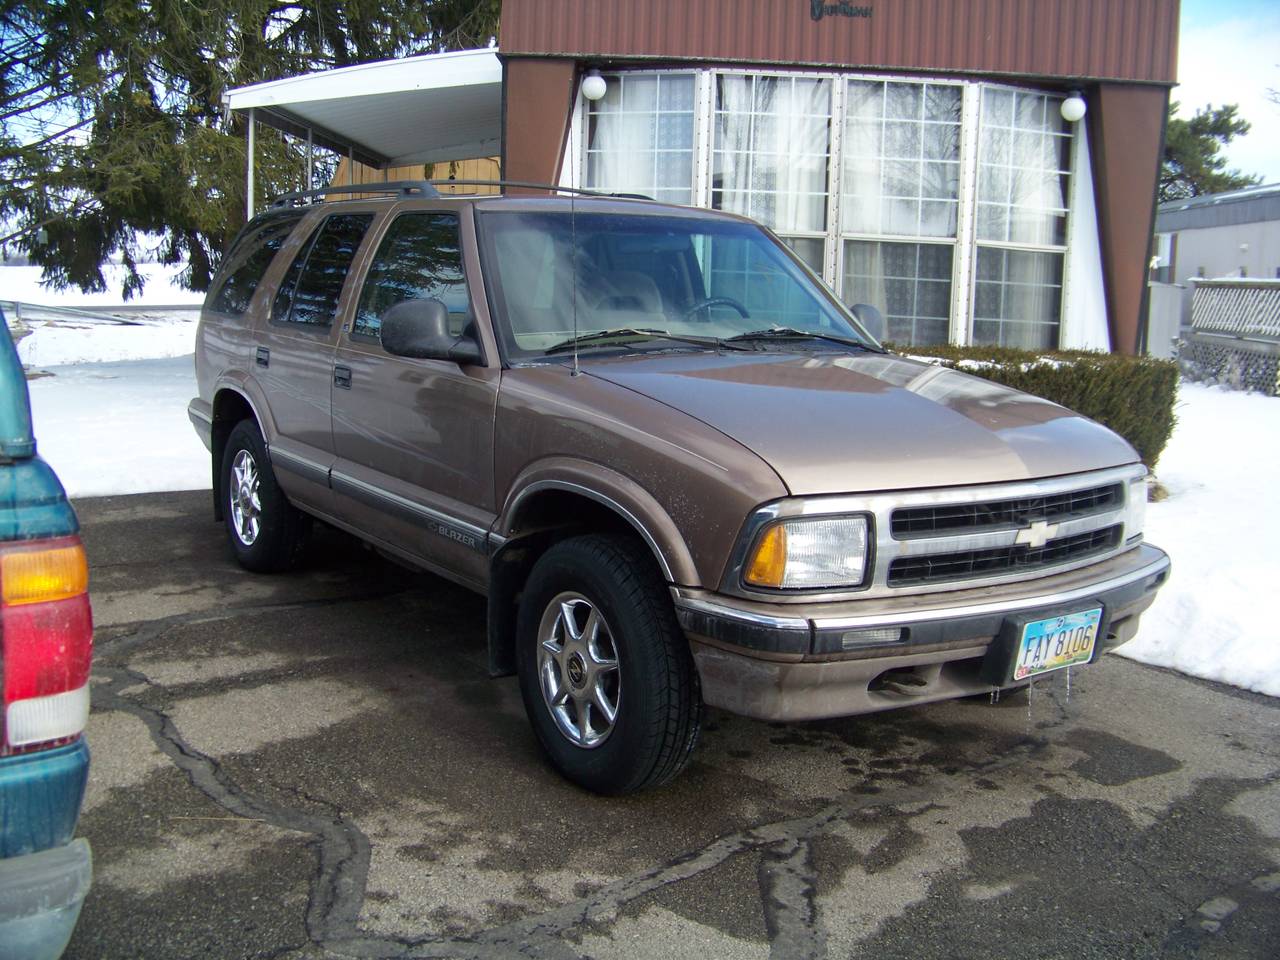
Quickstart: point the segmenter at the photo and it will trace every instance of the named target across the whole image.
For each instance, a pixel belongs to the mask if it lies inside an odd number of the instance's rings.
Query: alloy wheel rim
[[[558,595],[548,604],[541,621],[538,634],[538,674],[544,701],[560,733],[575,746],[591,750],[604,743],[616,725],[621,695],[621,684],[618,653],[609,626],[596,606],[580,593],[566,592]]]
[[[232,464],[230,480],[229,503],[234,530],[239,541],[245,546],[252,546],[258,537],[261,527],[260,475],[256,462],[250,451],[243,449],[237,452]]]

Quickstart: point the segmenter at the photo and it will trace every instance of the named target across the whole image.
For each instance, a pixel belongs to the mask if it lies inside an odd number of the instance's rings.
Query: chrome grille
[[[1124,502],[1124,490],[1121,483],[1106,485],[1054,494],[983,502],[907,507],[894,510],[891,519],[891,534],[897,540],[1023,527],[1035,521],[1058,522],[1091,516],[1121,508]]]
[[[1040,547],[1018,544],[1002,547],[897,558],[890,563],[887,581],[890,586],[906,586],[959,581],[1003,575],[1019,571],[1031,571],[1084,559],[1110,551],[1120,544],[1124,526],[1118,524],[1107,528],[1049,540]]]
[[[998,585],[1051,576],[1098,563],[1136,546],[1141,541],[1141,512],[1129,501],[1137,495],[1145,499],[1145,467],[1136,463],[1083,473],[985,484],[786,498],[763,506],[752,515],[722,581],[725,593],[784,603],[810,602],[814,595],[833,601],[851,601],[874,597],[889,598]],[[748,548],[765,524],[797,518],[853,515],[867,517],[870,546],[866,579],[859,587],[842,590],[797,591],[784,597],[773,591],[752,591],[742,576]]]

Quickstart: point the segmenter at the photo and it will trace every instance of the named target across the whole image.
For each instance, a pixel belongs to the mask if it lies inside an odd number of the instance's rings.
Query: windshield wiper
[[[546,349],[543,353],[547,355],[568,351],[575,347],[612,339],[624,340],[629,339],[664,339],[704,346],[720,347],[727,346],[726,341],[714,337],[673,334],[667,331],[655,328],[621,327],[584,334],[565,340]],[[729,349],[744,349],[738,346]]]
[[[780,340],[817,339],[857,348],[870,352],[884,352],[862,341],[834,334],[812,331],[804,331],[789,327],[774,327],[741,334],[728,338],[727,343],[758,340]]]

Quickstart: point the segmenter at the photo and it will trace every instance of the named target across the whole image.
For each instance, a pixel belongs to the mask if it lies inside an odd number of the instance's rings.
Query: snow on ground
[[[104,267],[109,289],[99,294],[85,294],[76,289],[57,291],[39,285],[41,267],[0,266],[0,301],[16,301],[22,304],[21,311],[6,304],[6,316],[17,339],[19,355],[24,365],[36,369],[56,365],[181,356],[193,353],[198,309],[204,294],[182,289],[177,280],[179,267],[144,263],[140,268],[147,282],[143,293],[124,305],[119,299],[122,270],[117,264]]]
[[[59,317],[45,321],[36,320],[26,325],[31,331],[18,342],[19,357],[26,367],[41,369],[56,365],[94,363],[127,360],[140,357],[153,358],[190,356],[193,352],[199,312],[192,310],[156,317],[148,317],[125,323],[102,319]]]
[[[1280,697],[1280,628],[1270,602],[1280,578],[1280,506],[1275,499],[1280,468],[1280,399],[1184,383],[1180,390],[1179,423],[1157,469],[1169,499],[1148,505],[1147,537],[1172,555],[1173,574],[1142,623],[1138,637],[1120,649],[1123,656]],[[116,362],[42,366],[51,375],[29,381],[35,427],[40,453],[55,467],[72,497],[209,488],[208,455],[186,417],[186,406],[196,392],[190,345],[194,322],[167,330],[160,320],[125,333],[110,325],[95,324],[75,332],[87,345],[73,347],[54,339],[43,357],[110,357]],[[185,345],[186,356],[168,356]]]
[[[107,289],[100,293],[85,293],[74,287],[59,291],[41,284],[42,268],[37,266],[0,266],[0,300],[16,301],[54,307],[117,307],[121,305],[124,270],[119,264],[109,264],[102,268]],[[144,290],[128,301],[124,306],[199,305],[205,294],[183,289],[177,278],[184,268],[180,265],[139,264],[139,271],[145,282]]]
[[[1177,427],[1156,471],[1169,494],[1168,500],[1148,505],[1146,539],[1171,554],[1172,575],[1143,619],[1137,637],[1118,651],[1129,658],[1280,697],[1280,622],[1273,603],[1280,580],[1280,410],[1280,399],[1185,383],[1180,386]]]
[[[186,406],[196,393],[192,355],[181,357],[52,367],[48,376],[28,381],[38,453],[54,467],[71,497],[206,488],[210,486],[209,456],[187,417]]]

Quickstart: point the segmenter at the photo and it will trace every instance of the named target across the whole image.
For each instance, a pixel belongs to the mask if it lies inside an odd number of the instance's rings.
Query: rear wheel
[[[231,547],[241,565],[254,572],[281,572],[296,565],[305,545],[310,529],[310,519],[291,504],[277,482],[268,459],[261,433],[253,420],[243,420],[232,429],[223,455],[221,477],[224,516]]]
[[[671,779],[687,765],[700,732],[701,699],[694,665],[662,580],[645,548],[627,538],[591,535],[564,541],[550,548],[535,565],[521,599],[518,622],[517,663],[522,694],[530,722],[553,765],[567,779],[597,793],[617,795],[655,787]]]

